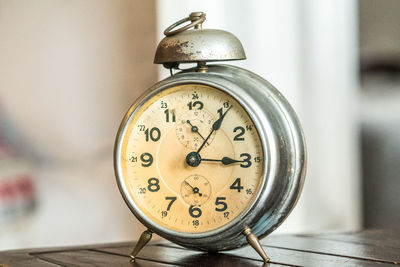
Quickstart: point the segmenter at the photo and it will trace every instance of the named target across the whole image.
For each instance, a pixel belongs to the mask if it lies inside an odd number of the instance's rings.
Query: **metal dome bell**
[[[193,12],[187,17],[169,26],[164,32],[166,37],[162,39],[157,48],[154,60],[155,64],[162,64],[167,68],[177,67],[181,63],[203,62],[212,61],[221,61],[240,60],[247,59],[242,45],[238,38],[231,33],[223,30],[207,29],[202,29],[202,24],[206,18],[205,12]],[[172,29],[190,20],[191,23],[175,30]],[[195,29],[189,30],[192,26]]]

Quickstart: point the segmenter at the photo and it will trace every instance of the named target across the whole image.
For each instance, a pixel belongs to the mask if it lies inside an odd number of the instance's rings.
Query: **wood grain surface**
[[[222,253],[206,253],[187,249],[166,241],[152,242],[141,251],[135,263],[130,262],[129,254],[134,246],[134,242],[103,244],[75,247],[52,248],[6,251],[0,252],[0,266],[105,266],[235,266],[344,266],[394,266],[400,263],[400,231],[390,230],[369,230],[364,231],[345,233],[290,235],[280,235],[267,237],[262,240],[264,248],[271,259],[271,263],[265,265],[255,251],[247,246],[243,248]]]

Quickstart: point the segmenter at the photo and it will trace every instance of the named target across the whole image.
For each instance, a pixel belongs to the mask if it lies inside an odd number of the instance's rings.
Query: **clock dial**
[[[210,130],[214,121],[214,117],[206,110],[202,110],[203,104],[198,105],[201,109],[190,110],[186,113],[181,116],[179,121],[176,125],[176,134],[179,141],[187,148],[196,151],[204,141],[206,135]],[[214,132],[207,141],[205,146],[209,146],[214,138],[215,134]],[[203,103],[198,101],[194,103]],[[191,108],[191,100],[189,103]]]
[[[169,229],[181,232],[198,233],[214,230],[230,222],[248,209],[253,202],[262,182],[264,161],[262,145],[257,130],[245,109],[232,97],[226,93],[213,87],[197,84],[187,84],[169,88],[155,95],[140,106],[128,123],[122,142],[120,158],[123,180],[131,198],[144,215],[154,222]]]
[[[208,201],[211,195],[211,185],[209,181],[205,177],[200,175],[195,174],[188,177],[182,182],[181,189],[181,196],[184,201],[189,205],[200,206]]]

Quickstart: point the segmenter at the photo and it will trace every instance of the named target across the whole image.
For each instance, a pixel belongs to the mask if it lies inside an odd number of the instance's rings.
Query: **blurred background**
[[[204,11],[208,15],[203,27],[222,29],[232,32],[242,41],[248,60],[231,63],[246,68],[264,77],[278,88],[295,108],[304,127],[308,149],[308,172],[302,196],[293,213],[275,233],[348,231],[366,228],[391,228],[400,226],[400,2],[396,0],[363,0],[241,1],[223,0],[217,1],[95,0],[79,1],[57,0],[22,1],[0,0],[0,250],[28,247],[73,245],[131,240],[137,239],[143,228],[126,207],[116,186],[112,163],[113,143],[121,119],[136,97],[153,84],[169,75],[167,71],[152,63],[155,50],[165,28],[193,11]]]

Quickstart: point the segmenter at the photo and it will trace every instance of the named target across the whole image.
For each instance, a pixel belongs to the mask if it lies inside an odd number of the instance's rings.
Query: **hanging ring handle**
[[[196,29],[201,29],[201,25],[205,20],[207,15],[203,12],[193,12],[187,17],[176,22],[165,29],[164,34],[167,36],[171,36],[184,31],[190,28],[195,26]],[[191,21],[191,23],[175,30],[172,29],[188,21]]]

